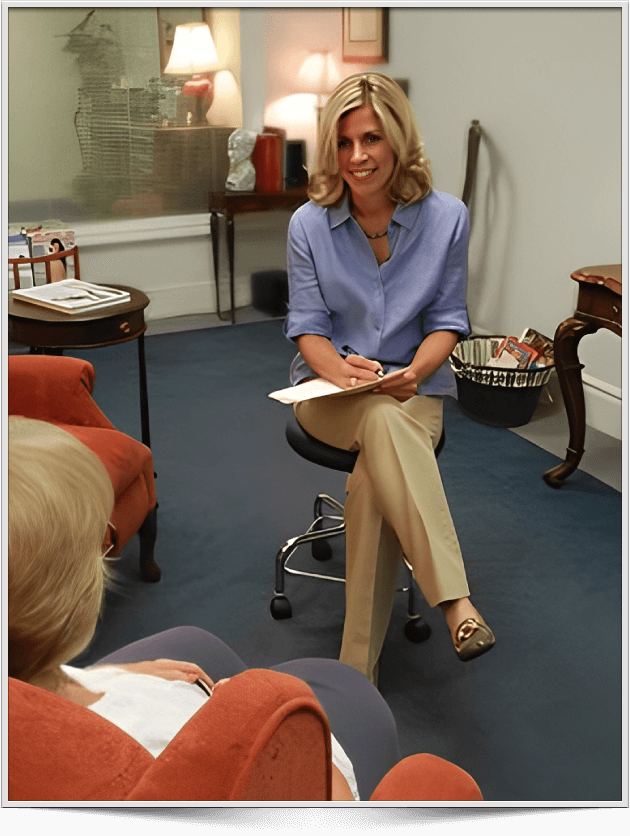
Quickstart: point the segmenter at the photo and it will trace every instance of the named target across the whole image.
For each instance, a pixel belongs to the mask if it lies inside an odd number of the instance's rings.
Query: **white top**
[[[92,692],[104,692],[102,697],[89,706],[91,710],[118,726],[148,750],[156,758],[194,714],[209,698],[201,688],[193,683],[177,680],[167,680],[157,676],[131,672],[112,666],[101,666],[85,669],[61,666],[67,675]],[[360,800],[352,764],[336,738],[331,734],[333,763],[338,767],[347,781],[355,800]]]

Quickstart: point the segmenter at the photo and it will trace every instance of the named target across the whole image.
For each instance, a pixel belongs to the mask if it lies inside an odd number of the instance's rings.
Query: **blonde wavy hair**
[[[420,200],[431,191],[432,183],[430,160],[426,157],[423,139],[408,99],[401,87],[389,77],[379,73],[363,73],[350,76],[340,83],[331,95],[321,113],[319,138],[316,149],[313,171],[309,178],[308,197],[322,207],[340,203],[348,188],[339,171],[337,145],[338,122],[348,111],[365,106],[371,106],[379,118],[384,133],[395,155],[395,164],[388,186],[388,195],[393,201],[406,205]]]
[[[51,424],[34,419],[10,416],[8,425],[8,675],[27,681],[72,659],[86,647],[92,639],[102,606],[106,575],[103,547],[114,502],[114,494],[110,478],[98,457],[66,431]]]

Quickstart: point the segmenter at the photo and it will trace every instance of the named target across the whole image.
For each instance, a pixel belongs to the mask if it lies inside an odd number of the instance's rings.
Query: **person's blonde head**
[[[348,188],[339,171],[337,148],[338,121],[350,111],[368,105],[373,108],[381,123],[383,131],[394,153],[395,164],[388,186],[388,196],[395,202],[405,204],[416,202],[428,194],[432,187],[430,161],[426,157],[422,136],[408,99],[401,87],[389,77],[379,73],[362,73],[348,77],[338,85],[329,98],[321,113],[319,135],[312,174],[309,178],[308,192],[309,198],[323,207],[340,202]]]
[[[114,502],[113,488],[107,472],[98,457],[66,431],[46,422],[11,415],[8,422],[8,615],[9,675],[27,681],[71,660],[88,645],[94,633],[103,601],[105,573],[102,551]]]

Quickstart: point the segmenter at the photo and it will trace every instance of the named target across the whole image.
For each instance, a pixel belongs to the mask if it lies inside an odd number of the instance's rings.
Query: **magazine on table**
[[[129,301],[131,295],[127,291],[74,279],[66,279],[61,281],[20,290],[11,291],[13,298],[17,300],[45,307],[72,315],[91,311],[123,303]]]

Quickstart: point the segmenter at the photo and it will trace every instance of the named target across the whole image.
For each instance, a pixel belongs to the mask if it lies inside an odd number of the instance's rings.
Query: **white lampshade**
[[[332,92],[339,83],[341,79],[335,63],[330,52],[312,52],[301,65],[298,75],[300,85],[304,91],[323,95]]]
[[[195,22],[180,25],[176,27],[172,52],[164,73],[179,75],[195,74],[207,72],[214,70],[219,66],[219,60],[209,27],[206,23]]]
[[[242,104],[240,91],[234,75],[228,70],[221,70],[216,75],[214,81],[214,102],[207,112],[206,117],[208,124],[216,126],[242,127]]]

